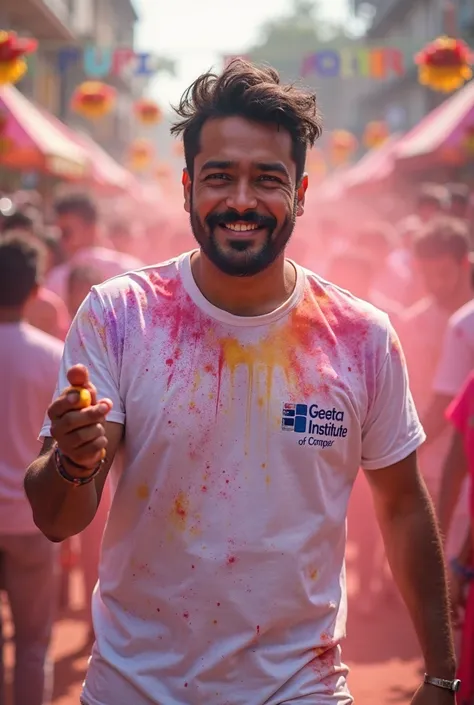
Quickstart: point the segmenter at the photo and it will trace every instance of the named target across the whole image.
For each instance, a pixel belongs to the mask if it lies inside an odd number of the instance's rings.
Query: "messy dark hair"
[[[24,305],[36,286],[40,285],[44,262],[44,249],[40,242],[27,231],[18,230],[10,232],[0,240],[0,307],[19,307]]]
[[[72,193],[63,196],[57,199],[54,205],[54,211],[57,216],[73,214],[82,219],[82,221],[88,225],[94,225],[98,219],[98,210],[94,201],[90,198],[88,194],[78,193]]]
[[[220,75],[210,72],[199,76],[184,93],[179,104],[174,109],[180,119],[172,125],[171,134],[175,136],[182,136],[186,166],[192,180],[194,161],[200,149],[200,136],[203,126],[207,120],[233,116],[239,116],[255,122],[273,124],[288,131],[292,139],[292,156],[296,166],[298,184],[304,172],[307,149],[313,146],[322,133],[321,117],[317,106],[315,94],[292,84],[282,84],[278,72],[270,67],[259,67],[242,59],[234,59]]]
[[[420,260],[432,259],[447,256],[452,257],[455,261],[460,262],[464,261],[468,257],[469,251],[469,232],[467,226],[460,220],[456,218],[448,216],[439,216],[430,223],[416,238],[413,244],[413,249],[415,257]]]

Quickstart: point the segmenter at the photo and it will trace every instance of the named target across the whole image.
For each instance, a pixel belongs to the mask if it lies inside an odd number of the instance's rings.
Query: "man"
[[[432,387],[437,365],[440,358],[442,341],[451,315],[472,296],[469,257],[469,240],[466,226],[459,220],[445,216],[432,220],[415,239],[413,244],[415,263],[428,295],[410,308],[403,317],[400,330],[408,367],[412,392],[418,412],[423,416],[429,406]],[[433,497],[437,499],[439,487],[442,461],[449,445],[449,433],[442,433],[431,447],[424,448],[421,454],[421,468]]]
[[[400,306],[405,303],[410,281],[410,271],[407,266],[393,258],[397,243],[397,231],[387,223],[369,223],[356,234],[355,245],[368,253],[372,260],[376,273],[373,283],[373,290],[382,300],[396,301]]]
[[[410,396],[402,355],[386,315],[285,259],[285,249],[304,204],[308,180],[304,173],[306,152],[322,131],[314,95],[280,83],[277,72],[236,60],[219,76],[203,74],[182,99],[173,133],[183,134],[186,168],[183,178],[186,208],[199,249],[160,265],[111,281],[95,289],[80,310],[69,334],[57,393],[41,433],[46,439],[40,456],[29,469],[24,483],[37,525],[55,542],[82,531],[95,516],[109,467],[120,444],[125,443],[125,465],[115,493],[104,539],[98,591],[94,595],[95,645],[83,694],[85,705],[221,703],[271,705],[284,702],[350,705],[351,701],[339,647],[345,631],[346,599],[344,574],[345,518],[350,491],[360,464],[367,470],[392,567],[414,620],[430,676],[450,680],[455,671],[442,553],[431,504],[417,470],[415,450],[425,438]],[[424,683],[412,701],[417,705],[449,705],[455,700],[450,689]],[[80,409],[77,392],[59,392],[69,384],[90,391],[92,406]]]
[[[68,261],[52,270],[46,282],[47,288],[60,296],[63,301],[66,297],[67,283],[70,270],[74,266],[85,263],[99,269],[104,280],[143,266],[141,262],[134,257],[100,246],[100,235],[98,211],[94,203],[87,195],[74,193],[63,197],[55,203],[56,223],[61,233],[61,243]]]
[[[468,376],[474,368],[474,299],[463,306],[451,316],[442,343],[441,352],[433,383],[433,394],[424,418],[424,422],[429,442],[437,437],[442,431],[446,424],[445,419],[445,411],[461,388]]]
[[[63,340],[66,336],[70,321],[65,303],[58,295],[41,286],[36,293],[30,300],[25,311],[25,318],[33,326],[52,336]],[[18,230],[40,240],[40,243],[46,246],[44,261],[44,278],[47,277],[49,260],[51,259],[49,244],[43,234],[43,228],[29,215],[21,211],[15,211],[4,220],[2,234],[5,236]]]
[[[55,547],[39,532],[32,519],[31,510],[23,490],[24,469],[37,453],[37,427],[54,390],[62,353],[62,343],[29,325],[25,318],[25,309],[37,293],[41,276],[41,250],[38,244],[25,233],[12,233],[0,241],[0,386],[2,398],[0,432],[0,558],[2,565],[3,585],[7,593],[14,624],[16,660],[13,690],[15,705],[44,705],[51,702],[51,671],[48,655],[56,598],[55,582],[56,554]],[[1,692],[0,701],[4,702]]]

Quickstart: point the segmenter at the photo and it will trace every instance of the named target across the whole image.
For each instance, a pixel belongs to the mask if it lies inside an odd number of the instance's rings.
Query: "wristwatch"
[[[430,675],[424,674],[424,683],[430,685],[443,689],[451,691],[452,693],[456,693],[460,690],[461,682],[459,679],[451,680],[447,680],[429,676]]]

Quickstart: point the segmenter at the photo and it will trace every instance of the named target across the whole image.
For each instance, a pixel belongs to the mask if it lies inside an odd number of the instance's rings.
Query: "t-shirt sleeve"
[[[97,291],[93,289],[80,308],[72,324],[66,339],[56,388],[53,398],[57,398],[64,389],[69,386],[67,375],[68,370],[75,364],[82,364],[87,367],[91,381],[97,389],[98,398],[110,398],[113,403],[113,408],[107,417],[109,421],[124,424],[125,420],[125,408],[119,391],[119,371],[116,356],[116,343],[112,344],[101,299]],[[51,424],[47,415],[40,433],[41,438],[49,436]]]
[[[447,409],[446,414],[447,418],[459,433],[464,434],[467,432],[468,424],[470,416],[470,410],[473,406],[472,401],[474,397],[474,375],[472,372],[471,374],[461,390]]]
[[[387,467],[406,458],[423,443],[426,437],[418,417],[410,390],[405,358],[399,339],[391,325],[388,330],[385,344],[386,349],[382,364],[377,374],[368,413],[362,428],[362,453],[361,466],[367,470],[374,470]]]
[[[473,363],[473,351],[469,343],[467,336],[463,333],[462,326],[462,320],[449,324],[445,334],[441,355],[438,364],[434,379],[433,388],[433,392],[453,397],[458,393],[472,369]]]

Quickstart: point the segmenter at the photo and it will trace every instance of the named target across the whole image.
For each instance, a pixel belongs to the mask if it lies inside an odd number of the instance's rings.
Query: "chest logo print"
[[[281,430],[299,435],[298,444],[325,448],[333,446],[337,439],[345,438],[348,433],[348,428],[345,424],[345,412],[334,407],[325,409],[317,404],[304,404],[284,403],[282,407]]]

